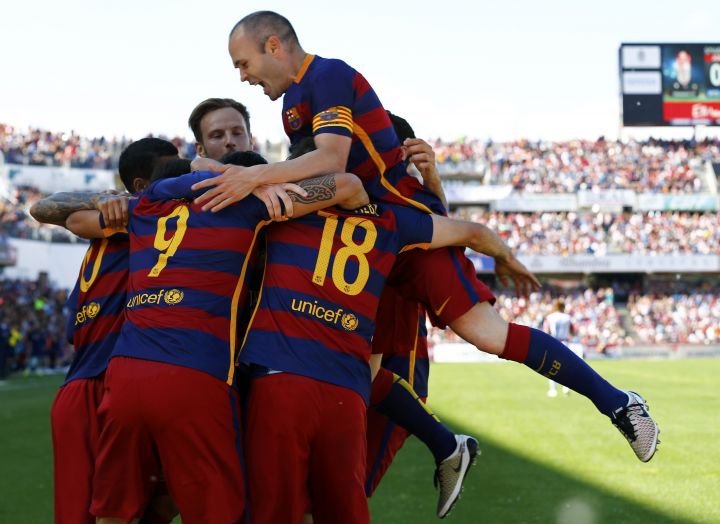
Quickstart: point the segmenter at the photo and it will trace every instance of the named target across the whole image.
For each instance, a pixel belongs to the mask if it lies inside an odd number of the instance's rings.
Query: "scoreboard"
[[[624,126],[675,126],[720,125],[720,44],[646,44],[626,43],[621,45],[619,52],[620,80],[622,103],[622,121]]]

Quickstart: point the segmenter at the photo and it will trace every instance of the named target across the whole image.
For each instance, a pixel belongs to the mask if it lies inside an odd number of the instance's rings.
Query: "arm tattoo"
[[[81,192],[62,192],[54,194],[35,203],[32,209],[32,214],[35,219],[42,223],[55,224],[64,226],[67,219],[73,212],[84,210],[95,210],[95,204],[93,200],[99,193]]]
[[[303,197],[292,192],[289,193],[291,200],[298,203],[309,204],[334,198],[336,194],[336,181],[334,175],[326,175],[298,181],[296,184],[303,188],[308,193],[307,197]]]

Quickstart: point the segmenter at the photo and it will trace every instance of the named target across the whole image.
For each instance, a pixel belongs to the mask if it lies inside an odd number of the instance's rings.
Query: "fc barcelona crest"
[[[285,115],[288,126],[291,130],[296,131],[301,128],[302,124],[302,120],[298,111],[295,107],[293,107],[285,112]]]

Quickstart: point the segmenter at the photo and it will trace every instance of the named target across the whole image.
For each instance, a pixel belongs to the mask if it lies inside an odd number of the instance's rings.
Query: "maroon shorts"
[[[407,299],[400,295],[395,287],[387,285],[384,288],[379,301],[375,324],[375,331],[372,341],[372,354],[403,355],[407,356],[413,353],[416,349],[419,336],[424,336],[425,311],[423,306],[416,301]]]
[[[400,449],[410,434],[405,430],[371,407],[367,412],[367,457],[365,491],[367,497],[372,496],[380,481],[390,466],[396,454]]]
[[[90,512],[92,497],[92,485],[100,428],[97,412],[103,397],[104,387],[104,380],[102,375],[96,378],[76,379],[64,385],[59,389],[51,409],[51,427],[54,457],[54,484],[55,524],[95,524],[95,518]]]
[[[103,517],[114,517],[128,520],[140,517],[158,483],[162,470],[170,494],[181,514],[183,523],[235,523],[241,520],[244,510],[244,486],[241,461],[240,432],[236,391],[222,381],[204,372],[170,364],[131,358],[117,357],[111,360],[106,375],[104,396],[99,412],[102,424],[93,488],[92,514]]]
[[[257,524],[298,523],[308,506],[308,490],[315,524],[342,523],[370,523],[369,512],[364,489],[366,458],[366,406],[359,394],[349,389],[295,374],[279,373],[253,379],[248,399],[245,444],[249,502],[248,506],[249,522]]]
[[[475,267],[465,255],[462,248],[447,248],[425,251],[417,249],[406,252],[399,256],[389,276],[388,283],[396,288],[399,294],[408,299],[416,301],[426,306],[427,312],[433,325],[444,328],[472,308],[476,303],[483,302],[495,303],[495,297],[486,285],[477,279]]]

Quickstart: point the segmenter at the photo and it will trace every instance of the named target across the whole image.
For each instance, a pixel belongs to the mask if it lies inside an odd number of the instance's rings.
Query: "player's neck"
[[[291,70],[293,79],[297,78],[301,71],[305,70],[307,68],[306,61],[310,61],[312,59],[312,55],[306,53],[303,49],[298,47],[290,56]]]

